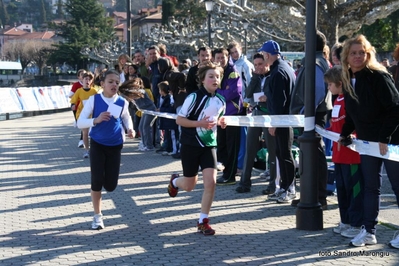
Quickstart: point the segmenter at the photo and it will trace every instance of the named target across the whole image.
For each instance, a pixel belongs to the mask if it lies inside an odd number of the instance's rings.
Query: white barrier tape
[[[311,131],[314,127],[314,117],[310,117],[304,118],[304,115],[276,115],[272,116],[264,115],[262,116],[225,116],[227,125],[232,126],[261,127],[304,127],[305,124]],[[370,142],[357,139],[353,139],[353,143],[347,147],[361,154],[395,161],[399,161],[399,145],[388,145],[388,152],[386,155],[382,156],[379,151],[379,144],[376,142]],[[322,136],[333,141],[337,142],[339,138],[339,134],[322,128],[319,126],[315,126],[315,131]],[[157,117],[162,117],[172,119],[177,119],[177,114],[159,112],[144,110],[140,110],[144,113],[156,116]],[[312,121],[312,126],[309,125]]]
[[[271,116],[267,115],[263,115],[261,116],[225,116],[225,121],[228,126],[235,126],[258,127],[304,127],[304,115],[275,115]]]
[[[310,131],[314,130],[315,124],[315,117],[313,116],[311,117],[305,117],[304,120],[305,118],[304,127],[304,131]]]
[[[380,158],[391,160],[399,162],[399,145],[394,145],[388,144],[388,151],[386,155],[381,155],[379,149],[379,143],[375,142],[364,141],[359,139],[353,139],[352,144],[347,147],[357,152],[362,155],[367,155]],[[322,128],[320,126],[316,126],[316,132],[322,136],[333,141],[337,142],[339,138],[339,134]]]
[[[225,121],[228,126],[234,126],[257,127],[304,127],[304,115],[276,115],[272,116],[264,115],[262,116],[225,116]],[[161,117],[172,119],[177,119],[177,114],[168,113],[151,111],[145,110],[140,110],[144,113],[156,116]]]
[[[177,118],[177,114],[170,113],[160,112],[145,110],[139,110],[142,112],[146,114],[148,114],[158,117],[168,118],[171,119],[175,119]]]

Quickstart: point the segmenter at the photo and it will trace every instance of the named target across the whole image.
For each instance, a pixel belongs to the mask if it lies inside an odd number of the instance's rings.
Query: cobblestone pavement
[[[348,247],[349,240],[333,233],[332,228],[340,221],[335,197],[328,198],[329,208],[323,212],[324,231],[304,231],[296,229],[295,208],[269,201],[260,192],[266,186],[254,171],[252,192],[244,194],[237,194],[234,186],[218,186],[211,214],[211,225],[217,231],[215,236],[205,236],[195,233],[203,187],[201,178],[194,192],[180,192],[176,198],[170,198],[166,192],[170,173],[182,171],[180,161],[151,152],[137,152],[138,140],[127,140],[123,149],[119,187],[113,193],[103,193],[104,230],[94,231],[90,229],[93,214],[89,191],[90,186],[89,161],[82,158],[83,150],[76,148],[80,132],[72,126],[73,120],[70,112],[0,121],[0,265],[199,265],[349,265],[397,265],[399,261],[399,251],[386,246],[396,230],[390,222],[378,225],[377,245],[357,248]]]

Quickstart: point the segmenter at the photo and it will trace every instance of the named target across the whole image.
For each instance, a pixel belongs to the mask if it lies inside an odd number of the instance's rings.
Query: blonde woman
[[[342,130],[340,140],[341,144],[355,130],[359,139],[366,141],[378,142],[380,155],[385,155],[388,151],[388,144],[399,145],[399,94],[394,84],[392,77],[382,65],[377,61],[374,48],[362,34],[345,41],[341,55],[343,74],[343,87],[345,91],[345,103],[347,115]],[[381,173],[383,163],[399,204],[399,162],[388,160],[367,155],[361,155],[361,162],[360,166],[364,177],[364,200],[363,209],[364,213],[362,226],[359,234],[351,240],[350,245],[357,246],[372,245],[377,243],[376,234],[376,227],[380,205]],[[397,236],[389,243],[392,247],[399,248],[399,236]]]

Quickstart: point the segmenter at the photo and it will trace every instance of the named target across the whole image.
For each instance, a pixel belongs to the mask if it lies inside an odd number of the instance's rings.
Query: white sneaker
[[[270,174],[269,170],[266,170],[266,171],[260,174],[260,179],[267,181],[271,180],[270,179]]]
[[[285,191],[286,190],[279,188],[281,189],[276,190],[273,194],[268,195],[268,200],[276,200],[281,197],[281,196]]]
[[[221,162],[217,162],[217,171],[222,171],[224,168],[223,164]]]
[[[103,217],[102,214],[95,214],[93,218],[92,227],[92,229],[96,230],[100,230],[105,228],[104,225],[103,221]]]
[[[83,148],[84,147],[84,143],[83,140],[80,140],[78,144],[78,148]]]
[[[396,231],[392,240],[390,241],[389,246],[395,248],[399,249],[399,231]]]
[[[356,237],[359,234],[361,229],[357,227],[354,227],[350,226],[349,228],[341,232],[341,235],[348,238],[352,238]]]
[[[337,227],[334,227],[333,230],[334,233],[340,234],[344,231],[350,228],[350,225],[349,224],[345,224],[341,222],[340,222]]]
[[[89,152],[87,151],[85,151],[83,155],[83,158],[89,158]]]
[[[372,245],[377,244],[377,241],[375,235],[367,232],[364,226],[362,226],[360,230],[360,233],[352,239],[349,245],[353,246],[360,247],[367,245]]]
[[[288,191],[283,193],[282,193],[280,197],[277,199],[277,203],[291,203],[293,199],[297,198],[295,193],[291,193]]]

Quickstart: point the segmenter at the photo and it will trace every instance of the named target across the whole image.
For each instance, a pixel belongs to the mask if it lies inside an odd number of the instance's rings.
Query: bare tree
[[[52,53],[54,52],[55,48],[53,44],[56,42],[47,40],[46,41],[40,40],[33,40],[27,43],[30,47],[29,49],[32,55],[31,62],[36,64],[38,67],[40,71],[40,75],[44,74],[43,73],[43,68],[45,65],[51,54]]]
[[[43,40],[35,40],[28,40],[30,41],[22,40],[11,40],[5,43],[3,51],[3,58],[10,61],[20,61],[22,68],[22,74],[26,67],[31,63],[35,64],[39,67],[41,75],[44,66],[50,55],[54,51],[53,41]]]
[[[12,61],[18,61],[20,62],[22,67],[22,71],[21,72],[23,73],[25,68],[26,68],[31,61],[31,56],[25,47],[25,44],[20,40],[9,40],[4,44],[3,51],[3,58],[5,58],[5,60]]]
[[[305,30],[306,0],[275,0],[271,1],[257,0],[245,1],[247,0],[241,0],[240,5],[235,4],[234,1],[220,0],[215,1],[224,8],[217,10],[232,20],[240,21],[238,20],[245,18],[250,20],[254,36],[258,36],[263,33],[277,39],[294,43],[299,43],[305,41]],[[385,18],[395,11],[399,9],[399,0],[318,0],[318,27],[326,36],[330,45],[335,44],[340,36],[351,36],[358,31],[364,25],[369,25],[373,23],[378,19]]]

